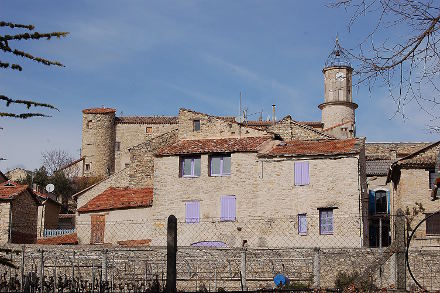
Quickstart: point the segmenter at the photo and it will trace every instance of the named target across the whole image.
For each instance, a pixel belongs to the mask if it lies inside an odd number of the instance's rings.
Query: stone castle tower
[[[355,109],[359,106],[352,101],[352,73],[353,69],[350,64],[348,56],[344,52],[339,43],[337,38],[336,43],[334,48],[327,60],[323,70],[324,78],[324,102],[318,106],[322,113],[323,130],[338,138],[350,138],[355,137],[356,133],[355,124]]]
[[[82,142],[82,147],[81,156],[84,157],[83,174],[88,177],[95,176],[105,177],[115,172],[115,137],[116,133],[115,128],[115,109],[109,108],[92,108],[92,109],[83,109]]]

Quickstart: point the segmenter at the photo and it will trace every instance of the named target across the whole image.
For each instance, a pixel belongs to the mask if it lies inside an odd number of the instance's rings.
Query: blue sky
[[[28,61],[19,60],[23,66],[23,72],[0,70],[0,85],[1,93],[14,98],[32,99],[54,104],[61,112],[43,110],[54,117],[23,120],[0,118],[0,157],[8,159],[0,162],[0,170],[6,171],[15,167],[36,168],[41,164],[41,151],[63,148],[78,158],[81,145],[81,109],[104,106],[116,108],[119,115],[176,115],[180,106],[216,115],[238,115],[239,93],[243,92],[243,103],[251,114],[263,110],[263,117],[270,115],[273,102],[277,105],[277,118],[290,114],[296,120],[320,121],[320,111],[317,107],[323,100],[323,78],[321,70],[328,55],[332,49],[337,33],[344,48],[353,48],[375,25],[365,20],[348,30],[349,12],[342,9],[329,8],[326,1],[114,1],[29,1],[1,1],[0,6],[5,21],[34,24],[39,32],[68,31],[70,35],[63,39],[18,42],[14,45],[35,55],[61,61],[66,68],[47,67]],[[371,94],[366,87],[353,90],[354,99],[359,105],[356,115],[358,136],[366,136],[369,141],[434,141],[439,139],[425,129],[430,120],[414,106],[406,108],[407,120],[393,114],[397,108],[384,88],[375,88]],[[2,55],[1,61],[17,61],[13,57]],[[9,110],[1,103],[0,111]],[[14,110],[23,109],[15,105]]]

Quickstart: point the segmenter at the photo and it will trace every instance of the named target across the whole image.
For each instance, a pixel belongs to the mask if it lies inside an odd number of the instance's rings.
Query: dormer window
[[[200,131],[200,120],[196,119],[198,120],[193,120],[193,131],[196,132]]]

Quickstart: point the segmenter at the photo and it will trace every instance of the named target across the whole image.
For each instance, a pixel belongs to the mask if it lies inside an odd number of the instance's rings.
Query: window
[[[153,132],[153,128],[151,127],[146,127],[146,132],[147,134],[151,134]]]
[[[125,168],[129,167],[130,165],[130,163],[125,163]]]
[[[426,220],[426,234],[429,235],[440,235],[440,214],[438,213],[431,217]],[[431,215],[431,213],[428,213],[424,216],[427,217]]]
[[[185,213],[186,223],[197,223],[199,222],[200,206],[200,202],[198,201],[190,201],[185,203]]]
[[[182,157],[181,160],[181,176],[184,177],[199,177],[201,173],[201,160],[200,156],[196,156],[194,157]]]
[[[231,174],[231,155],[229,154],[227,155],[221,155],[211,156],[210,159],[210,176],[226,176]]]
[[[115,151],[120,151],[120,142],[115,142]]]
[[[295,185],[300,186],[304,185],[308,185],[310,183],[309,176],[309,162],[295,162],[294,165],[294,175]]]
[[[307,219],[306,214],[298,214],[298,234],[302,235],[306,235],[307,233]]]
[[[200,120],[193,120],[193,131],[200,131]]]
[[[234,196],[229,195],[227,196],[222,196],[221,199],[221,216],[220,220],[223,221],[235,221],[236,217],[236,197]]]
[[[319,218],[320,234],[323,235],[329,235],[333,234],[333,209],[320,209],[319,212]]]
[[[433,189],[437,176],[437,175],[434,169],[430,169],[429,172],[429,189]]]
[[[85,171],[90,171],[90,164],[85,164]]]
[[[89,130],[90,129],[92,128],[92,120],[88,120],[86,126]]]
[[[375,192],[375,212],[378,213],[387,213],[387,206],[388,208],[387,199],[387,195],[386,191],[382,190],[379,190]]]

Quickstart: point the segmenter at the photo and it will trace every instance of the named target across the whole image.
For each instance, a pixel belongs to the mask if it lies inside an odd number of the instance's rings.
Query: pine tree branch
[[[67,36],[70,33],[66,32],[60,32],[42,33],[36,32],[32,34],[26,33],[14,35],[3,35],[5,36],[0,35],[0,41],[5,42],[3,41],[18,40],[25,40],[32,39],[36,40],[44,38],[48,40],[49,40],[53,37],[55,37],[59,38]]]
[[[8,117],[15,118],[26,119],[32,117],[53,117],[51,116],[40,113],[24,113],[18,114],[12,113],[0,112],[0,117]]]
[[[64,65],[57,61],[51,61],[43,58],[37,57],[23,51],[22,51],[15,49],[13,50],[5,43],[0,42],[0,50],[7,52],[13,53],[13,54],[21,57],[30,59],[48,66],[50,65],[54,65],[62,67],[64,67]]]
[[[9,22],[0,21],[0,27],[7,27],[5,26],[12,28],[25,28],[29,30],[33,30],[35,27],[32,25],[17,24]]]
[[[21,66],[17,64],[13,64],[5,63],[0,61],[0,68],[10,68],[14,70],[22,71],[22,67]]]
[[[13,263],[11,260],[4,257],[1,257],[0,255],[0,265],[6,266],[12,268],[17,269],[18,267],[14,264]]]
[[[32,101],[26,100],[17,100],[11,99],[6,96],[2,95],[0,95],[0,100],[6,101],[6,104],[7,108],[10,104],[24,104],[26,105],[28,109],[32,106],[37,107],[43,107],[58,110],[59,112],[59,109],[58,109],[52,105],[49,104]]]

